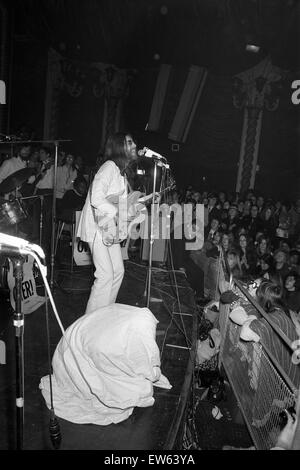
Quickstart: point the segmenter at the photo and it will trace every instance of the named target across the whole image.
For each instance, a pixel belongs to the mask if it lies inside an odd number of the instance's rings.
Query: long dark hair
[[[268,313],[274,312],[275,309],[280,309],[289,316],[289,312],[287,307],[284,301],[283,294],[283,290],[282,286],[273,282],[269,280],[263,280],[258,288],[257,287],[256,295],[258,302],[263,309]]]
[[[108,137],[105,147],[104,154],[104,162],[110,160],[114,162],[119,168],[121,173],[123,173],[127,166],[130,161],[125,152],[126,136],[131,134],[120,132],[118,132]]]

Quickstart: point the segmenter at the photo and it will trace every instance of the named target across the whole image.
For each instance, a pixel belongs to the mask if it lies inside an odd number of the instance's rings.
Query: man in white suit
[[[79,222],[77,236],[89,244],[95,269],[95,279],[91,291],[85,313],[90,313],[100,307],[106,306],[115,302],[124,276],[124,266],[121,251],[120,243],[113,243],[116,232],[116,225],[117,207],[107,200],[108,196],[117,196],[121,198],[126,198],[128,192],[125,171],[127,167],[132,161],[137,159],[136,145],[131,135],[123,133],[116,133],[108,138],[104,154],[104,162],[97,172],[89,189]]]

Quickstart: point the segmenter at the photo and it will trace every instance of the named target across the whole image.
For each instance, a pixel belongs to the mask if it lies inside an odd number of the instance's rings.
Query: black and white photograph
[[[99,464],[135,467],[143,465],[201,465],[204,451],[232,463],[232,451],[248,451],[250,461],[263,451],[300,450],[300,0],[0,0],[0,451],[73,451],[101,451]]]

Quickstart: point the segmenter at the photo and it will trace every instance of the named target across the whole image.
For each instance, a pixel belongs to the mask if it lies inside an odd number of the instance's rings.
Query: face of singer
[[[129,160],[136,160],[137,158],[136,144],[135,143],[133,139],[130,135],[126,135],[125,142],[125,152]]]

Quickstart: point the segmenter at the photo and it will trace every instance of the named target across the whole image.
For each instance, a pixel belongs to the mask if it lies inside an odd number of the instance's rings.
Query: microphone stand
[[[13,319],[13,323],[15,328],[15,336],[16,366],[16,404],[17,412],[16,416],[17,432],[17,450],[22,450],[23,446],[24,420],[24,343],[23,339],[24,335],[24,314],[21,307],[22,299],[22,289],[23,271],[24,257],[20,255],[15,257],[10,255],[9,256],[13,264],[13,273],[15,280],[15,310]]]
[[[157,170],[158,166],[167,168],[169,165],[160,159],[156,158],[153,158],[154,162],[154,174],[153,183],[152,198],[151,207],[150,238],[149,259],[148,264],[148,268],[146,282],[146,286],[147,300],[146,305],[149,309],[150,301],[152,271],[153,247],[154,241],[154,228],[156,204],[155,201],[156,184],[157,178]],[[159,203],[158,205],[157,210],[159,207]]]
[[[51,245],[51,256],[50,281],[50,285],[51,289],[53,288],[54,280],[54,269],[55,247],[55,235],[56,213],[56,204],[57,182],[57,175],[58,153],[58,147],[59,143],[60,142],[56,141],[54,142],[55,146],[55,151],[54,174],[54,186],[53,190],[52,213],[52,222]]]

